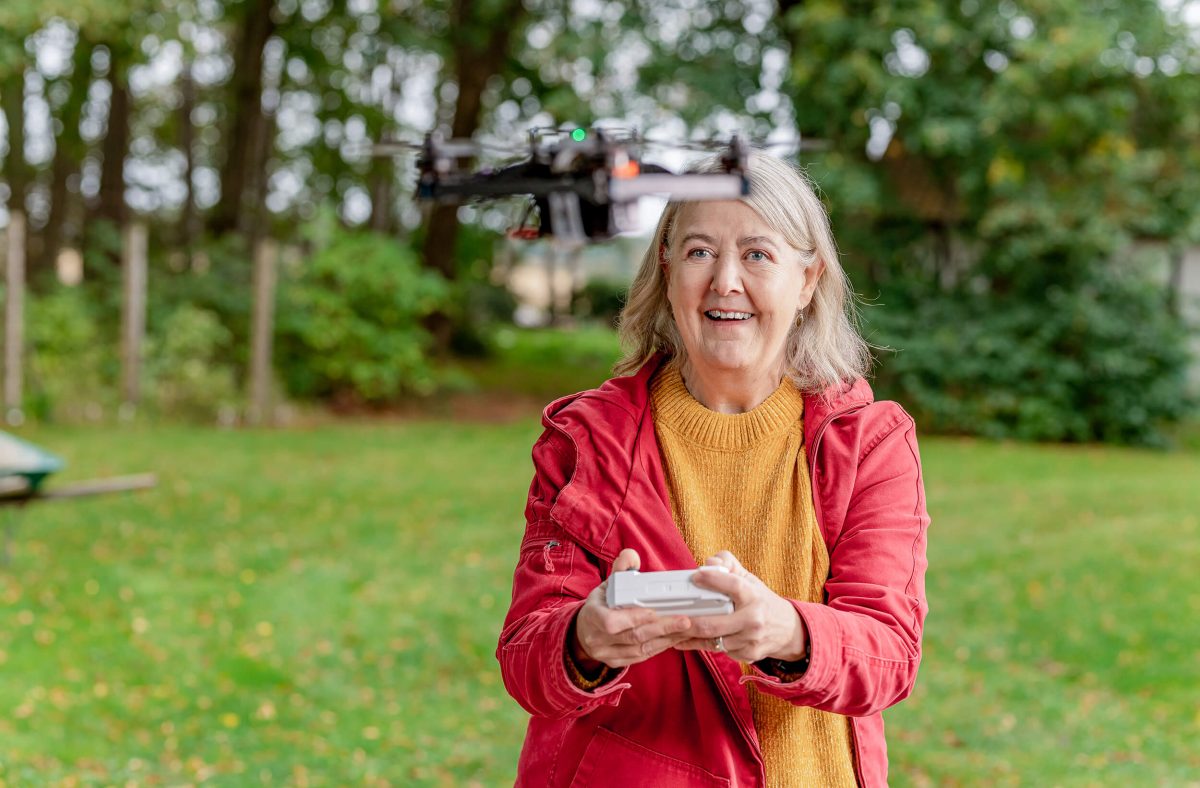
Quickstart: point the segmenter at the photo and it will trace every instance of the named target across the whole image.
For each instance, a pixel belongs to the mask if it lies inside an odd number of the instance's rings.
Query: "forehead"
[[[750,235],[770,238],[782,244],[784,240],[781,234],[777,232],[750,206],[740,201],[705,201],[686,204],[680,208],[675,220],[675,238],[681,238],[690,232],[699,232],[718,238],[728,235],[742,236]]]

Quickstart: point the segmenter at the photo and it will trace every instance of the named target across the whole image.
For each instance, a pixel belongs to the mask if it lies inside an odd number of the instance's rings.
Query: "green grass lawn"
[[[292,784],[511,784],[526,717],[502,689],[492,653],[506,606],[538,423],[532,414],[501,425],[446,421],[325,425],[307,430],[222,432],[202,429],[39,428],[22,433],[64,455],[72,478],[153,470],[161,483],[149,493],[32,506],[18,522],[11,566],[0,570],[0,784]],[[1200,453],[1022,446],[927,438],[922,444],[932,526],[925,660],[915,695],[887,714],[894,784],[1187,784],[1200,778]]]

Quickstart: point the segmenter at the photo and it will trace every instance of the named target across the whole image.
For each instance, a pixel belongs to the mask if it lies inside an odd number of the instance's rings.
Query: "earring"
[[[805,318],[804,311],[805,310],[801,309],[797,311],[795,320],[793,325],[797,328],[801,327]]]

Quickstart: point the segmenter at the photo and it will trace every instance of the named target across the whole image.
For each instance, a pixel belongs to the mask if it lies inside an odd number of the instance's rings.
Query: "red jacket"
[[[650,409],[649,381],[662,360],[656,357],[633,376],[611,379],[600,388],[562,398],[547,407],[542,418],[546,429],[533,448],[535,471],[526,509],[527,525],[514,578],[513,597],[496,653],[507,691],[532,715],[518,766],[517,783],[532,786],[639,785],[672,786],[724,785],[755,786],[764,784],[763,763],[744,681],[785,700],[852,717],[856,775],[861,786],[887,785],[887,757],[881,712],[911,693],[920,659],[925,600],[927,514],[913,420],[894,402],[875,402],[867,382],[860,380],[829,398],[805,397],[805,445],[813,480],[815,509],[832,560],[824,604],[794,601],[809,633],[810,666],[800,680],[786,684],[756,670],[744,678],[738,663],[720,653],[670,650],[626,669],[592,694],[571,683],[563,663],[567,629],[587,594],[606,577],[621,548],[637,549],[643,571],[687,568],[696,564],[673,521]]]

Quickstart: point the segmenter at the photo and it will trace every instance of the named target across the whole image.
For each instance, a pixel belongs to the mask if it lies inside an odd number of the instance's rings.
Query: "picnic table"
[[[0,430],[0,506],[7,510],[3,551],[0,555],[0,565],[6,566],[10,563],[12,546],[18,519],[26,506],[32,502],[60,500],[153,488],[158,481],[153,473],[145,473],[72,482],[48,488],[43,484],[47,478],[64,467],[64,460],[44,449]]]

